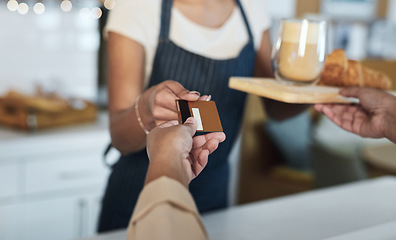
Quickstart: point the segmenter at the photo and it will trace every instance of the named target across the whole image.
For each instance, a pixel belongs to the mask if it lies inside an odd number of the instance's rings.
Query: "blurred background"
[[[118,3],[114,0],[0,0],[0,224],[0,240],[21,239],[75,239],[94,235],[102,196],[112,162],[117,159],[118,153],[114,151],[104,160],[103,153],[110,141],[108,129],[106,88],[107,78],[105,41],[101,34],[108,13]],[[395,174],[396,151],[394,145],[383,139],[361,139],[340,129],[316,113],[312,109],[290,120],[277,122],[267,119],[257,96],[249,96],[245,113],[242,135],[242,149],[235,149],[230,157],[232,166],[231,205],[251,202],[388,174]],[[396,0],[279,0],[266,2],[273,21],[271,32],[274,38],[280,18],[301,17],[325,19],[331,22],[330,35],[330,49],[341,48],[346,50],[348,58],[359,60],[366,66],[385,72],[396,82]]]

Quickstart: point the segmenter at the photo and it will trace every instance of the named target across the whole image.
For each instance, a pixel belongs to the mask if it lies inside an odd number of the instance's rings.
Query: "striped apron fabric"
[[[204,95],[211,95],[217,106],[226,137],[226,141],[220,144],[218,149],[209,156],[208,165],[197,178],[190,183],[190,191],[194,198],[200,213],[226,207],[227,203],[229,180],[229,165],[227,159],[239,131],[241,123],[246,94],[232,89],[228,88],[228,81],[231,76],[252,76],[254,70],[255,52],[252,33],[246,16],[240,2],[236,0],[242,14],[249,40],[236,58],[221,60],[210,59],[190,52],[176,45],[169,39],[171,15],[173,0],[162,0],[161,25],[159,40],[153,65],[152,73],[148,87],[156,85],[166,80],[174,80],[180,82],[187,90],[195,90]],[[149,161],[145,150],[121,157],[113,167],[108,183],[105,195],[103,199],[98,231],[102,232],[127,227],[139,194],[143,187]]]

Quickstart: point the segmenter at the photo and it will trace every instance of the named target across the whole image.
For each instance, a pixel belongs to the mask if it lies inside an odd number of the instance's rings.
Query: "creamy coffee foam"
[[[284,22],[283,26],[282,35],[282,41],[294,43],[298,43],[302,42],[308,44],[317,44],[319,39],[319,35],[321,26],[319,23],[310,23],[307,21],[302,20],[304,21],[298,22]]]

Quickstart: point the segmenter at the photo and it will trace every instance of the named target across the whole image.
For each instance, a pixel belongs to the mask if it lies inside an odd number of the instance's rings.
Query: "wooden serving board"
[[[335,87],[321,86],[309,85],[311,86],[294,86],[286,84],[271,78],[257,78],[235,77],[231,77],[229,81],[229,86],[230,88],[272,99],[288,103],[304,103],[308,104],[323,103],[346,103],[357,102],[357,100],[353,98],[346,98],[338,94],[339,88]]]
[[[59,109],[57,104],[47,103],[50,100],[30,101],[22,101],[21,99],[13,98],[4,98],[0,97],[0,124],[29,131],[31,131],[70,125],[96,121],[97,112],[97,108],[93,103],[82,100],[82,108],[74,108],[70,105],[65,107],[61,104]]]

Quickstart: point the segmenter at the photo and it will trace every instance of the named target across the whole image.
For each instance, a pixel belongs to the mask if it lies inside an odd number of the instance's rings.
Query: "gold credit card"
[[[220,119],[215,102],[213,101],[196,101],[176,100],[176,103],[178,111],[178,118],[179,124],[183,124],[189,117],[194,117],[197,121],[197,132],[219,132],[223,131]]]

